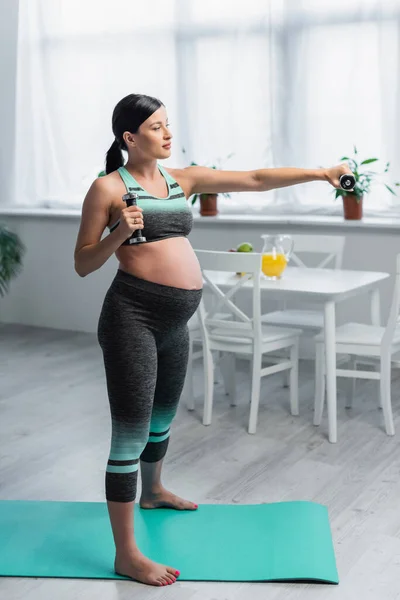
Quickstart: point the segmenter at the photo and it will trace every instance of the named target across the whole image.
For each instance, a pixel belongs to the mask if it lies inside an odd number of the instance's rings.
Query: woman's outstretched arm
[[[250,191],[265,191],[313,181],[326,181],[336,188],[340,188],[339,177],[344,174],[351,174],[351,169],[344,163],[334,167],[315,169],[306,169],[290,167],[260,169],[249,171],[226,171],[197,166],[189,167],[181,170],[182,176],[186,181],[191,194],[198,193],[216,193]]]

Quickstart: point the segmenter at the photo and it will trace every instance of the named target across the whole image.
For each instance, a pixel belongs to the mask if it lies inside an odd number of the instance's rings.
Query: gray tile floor
[[[196,412],[189,413],[182,402],[175,422],[164,472],[164,484],[180,495],[201,503],[254,503],[304,499],[326,504],[329,508],[340,580],[340,586],[309,584],[181,582],[167,588],[151,588],[134,582],[48,579],[0,578],[0,597],[8,599],[53,600],[173,599],[178,600],[290,600],[294,599],[387,600],[400,599],[400,381],[398,372],[393,373],[393,403],[398,435],[391,439],[385,435],[377,402],[378,382],[359,382],[353,409],[344,409],[344,398],[339,391],[338,426],[339,440],[335,446],[326,440],[326,417],[320,429],[312,426],[313,372],[311,363],[302,362],[300,370],[300,417],[291,417],[288,411],[288,390],[282,387],[282,375],[275,375],[263,381],[258,430],[255,436],[247,435],[249,384],[246,363],[239,363],[237,408],[230,407],[220,382],[215,384],[215,406],[213,424],[206,428],[201,425],[201,361],[195,368]],[[108,453],[110,425],[101,354],[94,335],[12,325],[0,325],[0,499],[37,499],[78,501],[103,501],[104,468]]]

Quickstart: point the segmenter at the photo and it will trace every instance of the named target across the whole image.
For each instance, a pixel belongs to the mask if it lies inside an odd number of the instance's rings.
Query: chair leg
[[[290,375],[289,370],[285,370],[284,372],[283,370],[283,387],[285,388],[289,388],[290,386]]]
[[[391,399],[391,356],[381,356],[380,371],[380,393],[385,425],[387,435],[393,436],[395,432],[392,412]]]
[[[235,370],[236,366],[236,357],[234,353],[224,353],[220,361],[220,369],[223,377],[224,383],[225,393],[230,396],[231,406],[236,406],[236,374]]]
[[[219,351],[213,351],[214,361],[214,365],[216,366],[218,365],[221,372],[222,377],[223,376],[221,364],[223,360],[224,354]],[[218,371],[216,368],[214,371],[214,383],[219,383],[218,375]]]
[[[251,390],[250,413],[248,431],[249,434],[255,434],[257,425],[258,410],[260,397],[261,375],[262,355],[260,354],[253,357],[252,382]]]
[[[204,350],[204,400],[203,423],[206,426],[211,424],[212,416],[213,400],[213,396],[214,368],[213,359],[211,351]]]
[[[249,361],[249,376],[250,382],[252,379],[253,368],[254,362],[253,357],[251,357]],[[251,403],[251,393],[250,396],[248,398],[249,406]]]
[[[383,409],[382,398],[382,393],[380,392],[378,396],[378,407],[381,411]]]
[[[354,377],[348,378],[346,390],[346,408],[351,409],[353,405],[353,400],[355,395],[356,383],[357,379],[355,375]],[[355,371],[357,370],[357,363],[356,359],[352,358],[350,360],[350,370]]]
[[[299,415],[298,387],[298,371],[299,349],[299,342],[298,338],[293,345],[290,350],[290,360],[292,364],[290,371],[290,400],[291,414],[295,416]]]
[[[229,380],[228,391],[230,398],[230,405],[234,407],[237,405],[236,396],[236,357],[234,353],[229,353],[227,361],[228,363]]]
[[[186,397],[186,405],[188,410],[191,411],[195,409],[194,402],[194,397],[193,374],[193,342],[189,336],[189,350],[188,363],[184,386],[182,394],[185,399]]]
[[[227,354],[219,351],[215,352],[214,350],[215,364],[218,364],[219,370],[222,378],[224,389],[225,394],[229,394],[229,384],[228,386],[229,378],[227,372]],[[219,383],[219,380],[215,371],[214,378],[214,383]]]
[[[315,366],[315,389],[314,412],[314,425],[318,427],[321,423],[325,401],[325,375],[324,358],[323,343],[316,343]]]

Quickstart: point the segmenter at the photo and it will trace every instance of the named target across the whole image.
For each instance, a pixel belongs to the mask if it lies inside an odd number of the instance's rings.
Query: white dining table
[[[334,444],[337,440],[337,430],[336,423],[337,419],[336,398],[337,393],[336,378],[336,319],[335,308],[337,303],[366,292],[371,294],[371,324],[380,326],[380,296],[378,284],[389,277],[389,273],[383,272],[359,271],[336,269],[287,267],[280,280],[272,280],[261,277],[260,282],[261,291],[272,298],[296,299],[321,304],[324,311],[324,328],[326,371],[326,391],[328,400],[329,420],[331,424],[329,435],[329,441]],[[236,285],[240,276],[228,272],[208,271],[207,275],[213,283],[222,288],[229,288]],[[251,278],[243,284],[242,289],[250,288],[253,284]]]

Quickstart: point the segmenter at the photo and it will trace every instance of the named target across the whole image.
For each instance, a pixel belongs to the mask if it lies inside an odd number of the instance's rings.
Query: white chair
[[[336,269],[341,269],[343,260],[343,255],[345,240],[344,236],[300,235],[292,236],[294,243],[294,252],[291,257],[290,261],[296,266],[305,268],[311,265],[303,262],[299,255],[307,254],[311,254],[318,257],[318,261],[311,266],[315,268],[323,268],[328,267]],[[290,308],[284,303],[280,310],[270,312],[262,315],[262,322],[279,326],[299,328],[316,332],[323,329],[323,312],[320,307],[303,309],[299,308]]]
[[[261,254],[251,253],[236,253],[201,250],[195,250],[202,270],[204,279],[207,283],[207,288],[216,298],[210,310],[206,312],[204,298],[201,302],[198,311],[203,340],[204,360],[204,388],[205,392],[203,425],[211,425],[213,400],[213,375],[214,367],[212,355],[213,350],[247,356],[252,359],[252,381],[248,432],[252,434],[256,432],[258,410],[260,393],[261,377],[286,370],[290,370],[290,399],[291,413],[296,416],[299,412],[298,403],[298,351],[300,331],[267,325],[262,327],[261,322],[260,276],[261,270]],[[232,300],[245,283],[252,278],[252,318],[245,314]],[[274,365],[262,368],[263,354],[277,351],[285,348],[291,352],[289,357],[278,358]],[[223,291],[216,281],[219,275],[211,272],[222,272],[223,277],[230,273],[235,284]],[[222,306],[232,317],[221,319],[217,317]],[[247,273],[241,277],[235,276],[236,271]]]
[[[184,387],[182,394],[182,396],[186,398],[186,405],[188,410],[194,410],[194,392],[193,369],[193,362],[199,358],[203,358],[203,350],[202,348],[195,350],[194,346],[201,340],[201,332],[199,320],[196,313],[188,322],[189,336],[189,350],[188,363]]]
[[[189,336],[189,350],[188,363],[184,387],[182,395],[186,400],[186,406],[189,411],[195,410],[195,400],[194,377],[193,365],[194,361],[203,357],[202,337],[199,319],[196,312],[188,322]],[[219,367],[224,383],[225,393],[231,397],[231,406],[235,405],[234,365],[230,357],[216,351],[215,356],[215,362]],[[219,314],[217,318],[226,318],[227,314]]]
[[[352,356],[352,369],[337,369],[335,374],[339,377],[370,379],[376,379],[380,381],[380,405],[383,411],[386,433],[391,436],[395,434],[391,402],[391,357],[400,351],[400,331],[399,318],[400,296],[400,253],[396,261],[396,276],[390,312],[386,327],[357,323],[348,323],[336,328],[336,353],[345,354]],[[324,343],[323,333],[316,336],[316,378],[314,416],[314,424],[318,426],[321,422],[325,400],[325,376]],[[379,359],[380,371],[368,371],[358,370],[357,356]],[[329,421],[330,409],[328,405],[328,424],[330,431],[333,424]],[[348,407],[352,406],[350,400]]]

